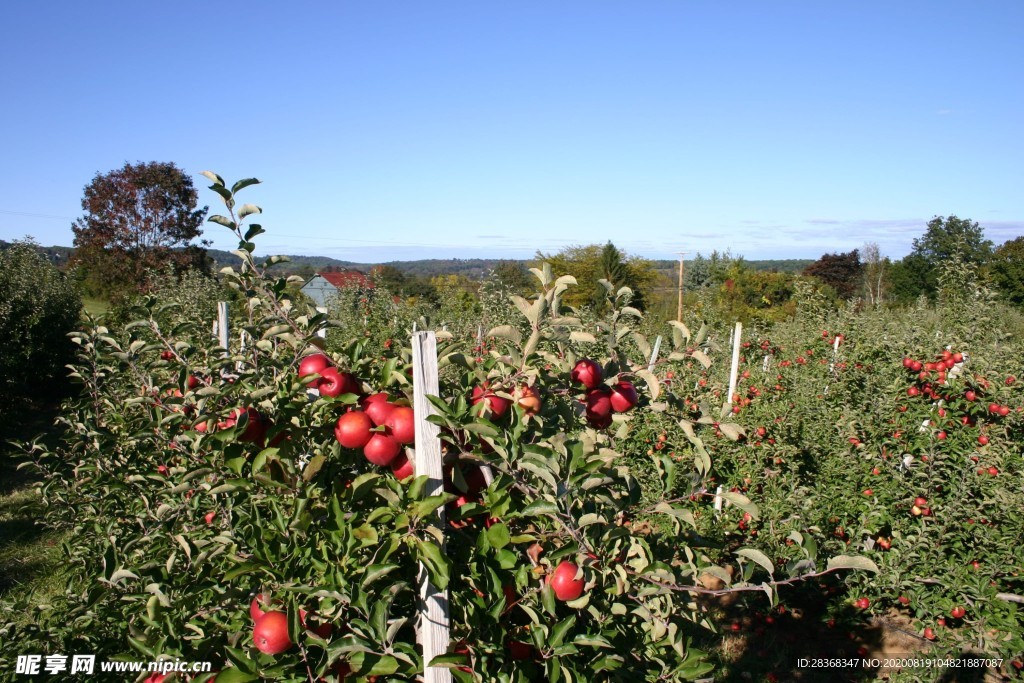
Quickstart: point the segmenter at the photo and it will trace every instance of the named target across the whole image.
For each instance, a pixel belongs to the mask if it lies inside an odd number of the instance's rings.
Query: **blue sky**
[[[748,258],[811,258],[877,241],[885,255],[902,257],[935,214],[978,220],[996,245],[1024,234],[1024,2],[684,2],[206,2],[8,3],[0,14],[2,161],[0,165],[0,239],[31,235],[44,244],[70,245],[84,186],[96,175],[135,161],[172,161],[196,178],[201,204],[218,205],[199,172],[211,168],[230,181],[252,175],[264,180],[243,198],[265,208],[259,253],[316,253],[362,262],[418,258],[526,258],[573,244],[613,242],[630,253],[655,258],[727,248]],[[230,234],[212,223],[205,233],[219,248],[234,248]]]

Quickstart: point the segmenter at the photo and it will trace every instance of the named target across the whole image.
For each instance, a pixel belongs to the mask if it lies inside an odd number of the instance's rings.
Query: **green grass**
[[[97,316],[107,312],[110,307],[109,303],[103,300],[94,298],[82,297],[83,309],[92,315]]]
[[[33,487],[34,481],[25,471],[16,469],[13,452],[8,448],[0,447],[0,623],[9,622],[22,625],[33,621],[33,612],[16,606],[47,604],[64,593],[65,568],[66,557],[61,545],[68,534],[50,529],[43,522],[45,512],[41,497]]]
[[[35,604],[48,602],[50,598],[63,592],[62,574],[60,567],[63,561],[63,552],[60,545],[64,538],[63,534],[45,529],[38,521],[42,514],[42,507],[37,494],[27,486],[0,497],[0,602],[20,602],[25,599]],[[15,620],[29,616],[14,614]]]

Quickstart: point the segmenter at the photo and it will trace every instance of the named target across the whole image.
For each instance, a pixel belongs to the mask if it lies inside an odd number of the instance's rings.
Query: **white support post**
[[[434,410],[426,396],[439,394],[436,336],[430,331],[414,333],[412,341],[415,430],[415,447],[414,470],[416,476],[426,475],[429,479],[424,492],[426,496],[440,495],[443,489],[442,454],[438,427],[426,419]],[[421,564],[419,569],[420,611],[417,628],[424,664],[423,683],[449,683],[453,680],[449,668],[428,666],[432,659],[447,652],[450,639],[448,593],[432,585],[425,567]],[[444,508],[438,512],[440,528],[444,529]]]
[[[742,333],[742,323],[737,321],[733,334],[733,344],[731,368],[727,402],[731,404],[736,390]]]
[[[660,349],[660,346],[662,341],[662,337],[659,334],[656,338],[655,342],[649,362],[648,367],[648,372],[653,372],[656,364]]]
[[[218,302],[218,321],[217,325],[218,337],[220,345],[225,350],[229,350],[229,335],[228,312],[228,302]]]
[[[834,375],[837,356],[840,343],[840,336],[836,334],[833,344],[833,355],[829,365],[828,371],[830,376]],[[827,383],[823,390],[823,394],[828,394],[829,385]]]

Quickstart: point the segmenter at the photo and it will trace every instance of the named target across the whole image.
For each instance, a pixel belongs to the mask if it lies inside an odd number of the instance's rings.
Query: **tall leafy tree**
[[[990,264],[989,273],[993,283],[1007,299],[1016,305],[1020,306],[1024,305],[1024,237],[1018,237],[1003,244],[995,250]]]
[[[855,249],[851,252],[838,254],[826,254],[804,269],[803,274],[807,276],[813,276],[834,289],[839,297],[843,299],[850,299],[858,293],[863,279],[863,265],[860,260],[859,250]]]
[[[956,254],[966,264],[984,269],[991,257],[993,248],[992,242],[984,238],[984,230],[975,222],[952,215],[948,217],[935,216],[928,224],[925,234],[914,240],[912,252],[893,268],[892,279],[894,295],[903,300],[913,299],[923,294],[933,297],[938,290],[940,267]]]
[[[190,268],[206,269],[205,242],[193,244],[202,234],[201,226],[207,213],[207,207],[197,208],[198,196],[191,178],[174,164],[166,162],[140,162],[103,174],[98,173],[85,188],[82,203],[84,215],[75,221],[72,227],[75,235],[76,261],[81,267],[87,288],[94,294],[116,297],[145,289],[150,273],[171,265],[177,272]]]
[[[13,242],[0,252],[0,416],[0,437],[14,433],[34,400],[57,397],[69,386],[65,365],[74,360],[74,347],[67,335],[78,325],[81,308],[80,296],[72,281],[45,258],[32,240]]]

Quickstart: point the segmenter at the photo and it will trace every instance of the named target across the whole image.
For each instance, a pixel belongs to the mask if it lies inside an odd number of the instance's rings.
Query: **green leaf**
[[[827,563],[826,570],[828,571],[840,569],[850,569],[867,571],[879,573],[877,565],[871,560],[865,557],[859,556],[848,556],[842,555],[830,558]]]
[[[220,215],[214,215],[207,218],[208,222],[213,222],[233,230],[237,227],[234,221],[231,220],[227,217]]]
[[[246,178],[240,180],[233,184],[231,191],[233,195],[246,187],[256,184],[260,184],[262,182],[256,178]]]
[[[759,512],[758,507],[745,496],[737,492],[723,492],[721,495],[725,500],[738,507],[742,510],[750,514],[752,518],[759,519]]]
[[[259,680],[258,676],[254,674],[244,672],[236,667],[227,667],[218,673],[216,679],[217,683],[244,683]]]
[[[351,655],[349,660],[354,672],[364,676],[378,675],[387,676],[396,672],[399,668],[398,660],[391,656],[387,655],[379,655],[367,652],[357,652]]]
[[[573,644],[592,647],[598,647],[611,648],[614,646],[606,638],[598,634],[578,634],[573,639]]]
[[[647,386],[652,401],[656,400],[660,394],[661,388],[660,382],[653,373],[645,369],[637,370],[635,374],[642,379],[643,379]]]
[[[430,496],[414,503],[409,513],[414,517],[422,519],[432,514],[442,506],[448,502],[455,499],[454,494],[440,494],[442,495]]]
[[[238,215],[239,219],[243,219],[250,215],[262,213],[262,209],[256,205],[250,204],[245,204],[240,207],[238,211]],[[247,235],[246,240],[250,239]]]
[[[738,441],[743,436],[745,436],[745,430],[739,424],[721,422],[718,426],[723,435],[724,435],[732,441]]]
[[[536,500],[524,507],[520,516],[540,516],[552,514],[557,514],[558,510],[557,506],[552,502],[545,500]]]
[[[770,559],[762,552],[758,550],[750,548],[744,548],[736,551],[736,555],[750,559],[765,569],[771,575],[773,575],[775,570],[774,566]]]
[[[222,177],[215,173],[211,171],[202,171],[201,174],[212,182],[216,185],[223,187],[225,186],[225,182]]]
[[[576,622],[576,616],[574,615],[563,620],[554,626],[551,630],[550,636],[547,640],[547,644],[553,647],[556,647],[563,644],[565,636],[572,628]]]
[[[488,540],[492,547],[499,551],[510,543],[510,533],[507,526],[503,523],[498,523],[491,526],[486,532]]]
[[[522,344],[522,337],[520,331],[516,328],[510,325],[504,325],[493,328],[486,333],[486,337],[494,337],[507,339],[516,344]]]
[[[386,575],[399,567],[398,564],[379,564],[368,566],[361,585],[364,589],[378,579]]]
[[[260,224],[251,224],[248,228],[244,238],[247,241],[251,241],[255,237],[266,232]],[[271,257],[270,261],[278,262],[282,257]]]
[[[432,584],[440,590],[446,589],[449,582],[449,571],[447,561],[438,546],[430,542],[417,539],[416,546],[418,550],[419,558],[426,567]]]

